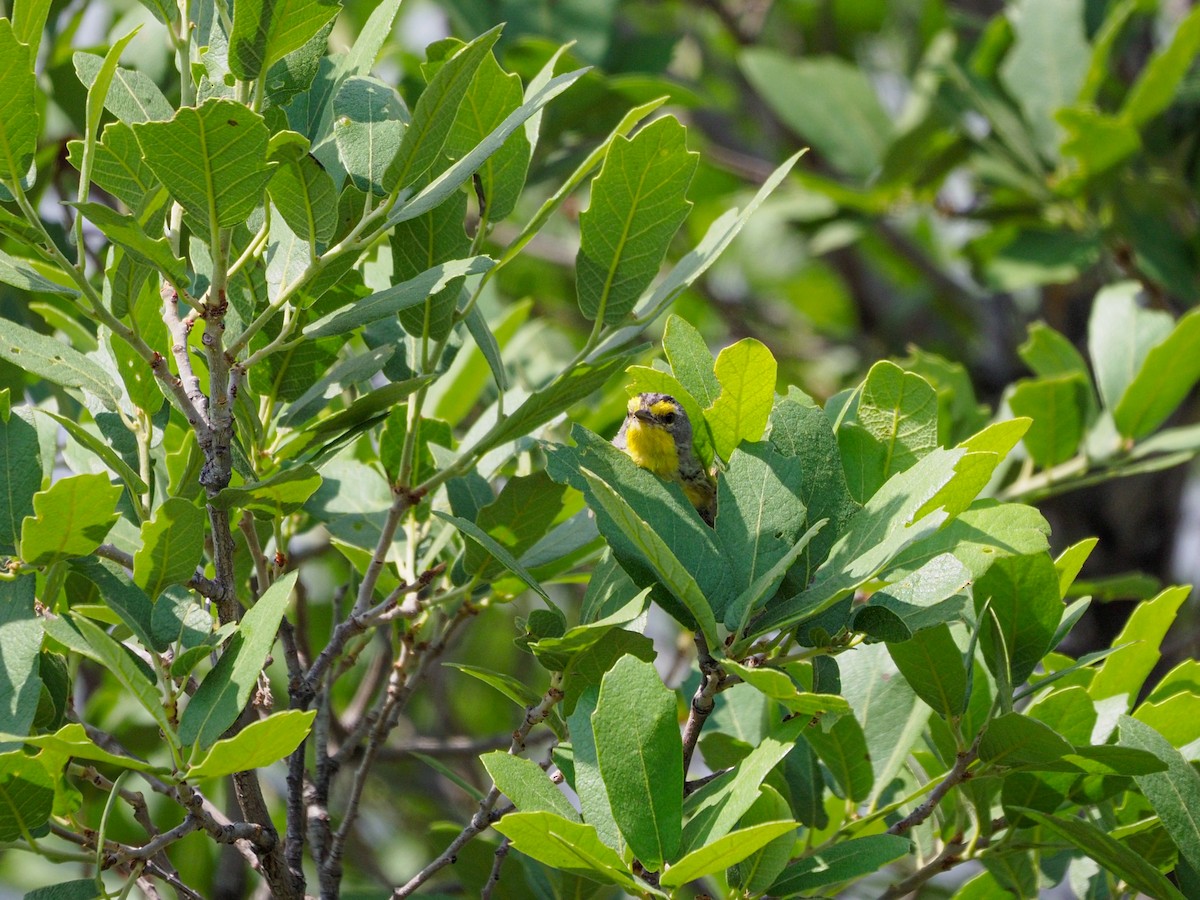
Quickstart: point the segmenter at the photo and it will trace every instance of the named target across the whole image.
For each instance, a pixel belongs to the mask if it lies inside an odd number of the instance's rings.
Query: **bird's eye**
[[[667,412],[661,416],[662,422],[666,425],[671,425],[675,422],[676,418],[676,413],[672,412]]]

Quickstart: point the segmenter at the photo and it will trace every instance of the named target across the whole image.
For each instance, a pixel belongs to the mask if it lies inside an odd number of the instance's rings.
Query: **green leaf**
[[[571,784],[579,798],[582,817],[595,828],[600,840],[624,856],[626,844],[614,819],[605,784],[598,765],[595,738],[591,718],[596,708],[602,674],[580,692],[572,711],[566,712],[573,754],[573,780]],[[615,661],[608,661],[605,672],[613,665]]]
[[[24,371],[64,387],[81,389],[99,398],[109,410],[118,409],[121,394],[110,375],[96,363],[70,347],[55,339],[38,333],[11,321],[6,321],[0,340],[0,356]]]
[[[333,180],[308,149],[307,140],[294,132],[284,131],[273,136],[269,146],[269,161],[277,164],[267,186],[272,201],[292,231],[304,241],[327,244],[333,236],[337,223],[337,198]]]
[[[15,555],[23,520],[34,512],[33,497],[40,489],[43,475],[37,429],[24,417],[10,412],[6,421],[0,417],[0,554]]]
[[[280,623],[299,573],[291,571],[272,584],[245,614],[217,663],[204,679],[184,710],[179,726],[179,740],[184,745],[197,744],[202,748],[209,747],[237,720],[248,700],[276,637]]]
[[[1200,52],[1200,11],[1193,9],[1179,24],[1169,45],[1151,58],[1126,96],[1121,111],[1122,116],[1141,128],[1169,107],[1180,85]]]
[[[793,821],[782,821],[757,824],[741,829],[716,840],[689,853],[667,869],[660,881],[661,886],[668,888],[681,887],[691,881],[739,863],[777,838],[794,831],[799,825]]]
[[[148,487],[137,474],[109,445],[86,429],[78,421],[40,407],[36,411],[51,418],[65,429],[81,446],[99,459],[121,478],[133,496],[148,491]]]
[[[71,561],[71,569],[90,581],[96,586],[105,605],[115,612],[145,648],[163,651],[169,646],[169,642],[158,641],[153,637],[152,620],[153,605],[145,593],[130,580],[124,568],[110,561],[93,557]]]
[[[395,226],[390,239],[392,251],[392,279],[395,284],[412,278],[436,265],[465,256],[471,249],[471,242],[464,229],[467,207],[466,194],[459,192],[434,209],[421,216],[407,220]],[[453,327],[455,310],[463,285],[463,278],[451,281],[439,291],[431,293],[420,305],[400,311],[400,321],[405,330],[414,337],[438,341],[445,339]]]
[[[541,695],[521,681],[509,675],[462,663],[447,662],[442,664],[454,668],[492,687],[521,707],[537,706],[541,701]]]
[[[721,386],[721,393],[716,400],[704,413],[711,430],[716,451],[722,459],[729,460],[734,449],[743,441],[759,441],[763,436],[773,404],[778,364],[767,347],[753,338],[745,338],[719,352],[715,365],[715,375]]]
[[[737,765],[733,773],[707,785],[689,796],[683,811],[689,817],[682,833],[681,850],[688,855],[727,835],[755,803],[765,779],[790,752],[807,721],[804,716],[800,715],[780,723]]]
[[[1021,815],[1028,817],[1077,848],[1105,869],[1123,879],[1134,889],[1161,900],[1184,900],[1183,895],[1155,868],[1137,853],[1090,823],[1077,818],[1058,815],[1053,816],[1025,808],[1016,808]]]
[[[1089,353],[1096,371],[1096,379],[1101,398],[1108,409],[1115,410],[1127,388],[1134,380],[1151,348],[1165,339],[1175,325],[1168,313],[1138,308],[1137,299],[1142,287],[1136,282],[1121,282],[1102,289],[1096,296],[1089,322]]]
[[[1200,777],[1184,756],[1161,735],[1148,725],[1127,716],[1122,716],[1119,722],[1121,746],[1141,749],[1149,752],[1167,765],[1167,771],[1134,776],[1138,787],[1158,815],[1180,854],[1194,870],[1200,868]]]
[[[609,150],[601,170],[592,183],[590,205],[580,216],[580,247],[576,259],[576,284],[580,308],[587,319],[611,325],[622,320],[633,308],[640,295],[655,277],[671,240],[692,206],[686,196],[699,156],[686,150],[686,130],[675,118],[667,116],[646,126],[631,140],[617,137]]]
[[[1200,310],[1194,310],[1181,318],[1169,335],[1149,349],[1140,368],[1121,396],[1113,412],[1114,421],[1121,435],[1137,440],[1150,435],[1177,409],[1200,378]]]
[[[397,203],[387,219],[387,225],[395,224],[423,214],[439,205],[459,188],[487,159],[499,149],[514,131],[533,117],[549,102],[572,85],[585,74],[586,70],[578,70],[554,78],[527,96],[525,102],[508,116],[485,140],[435,178],[406,203]]]
[[[866,800],[873,788],[875,779],[872,761],[863,728],[854,716],[842,716],[826,732],[820,722],[811,722],[802,734],[827,768],[842,795],[857,803]]]
[[[97,900],[104,897],[94,878],[73,880],[35,889],[24,894],[22,900]]]
[[[813,524],[786,553],[775,561],[771,568],[763,572],[728,605],[725,615],[725,625],[739,635],[744,632],[751,616],[776,593],[791,568],[828,523],[825,518]]]
[[[1048,726],[1033,718],[1015,712],[999,716],[991,720],[979,746],[979,758],[986,763],[1011,767],[1024,766],[1036,767],[1042,764],[1054,763],[1073,751],[1072,746],[1060,735]]]
[[[188,281],[187,267],[182,259],[175,256],[166,237],[151,239],[136,218],[118,212],[100,203],[88,202],[66,204],[74,207],[110,241],[124,248],[135,258],[153,267],[179,285],[186,285]]]
[[[608,380],[625,367],[629,359],[627,355],[620,354],[591,363],[578,365],[546,386],[536,391],[491,431],[474,449],[478,452],[497,447],[527,435],[601,388]]]
[[[28,173],[35,153],[40,127],[40,121],[35,100],[35,78],[30,47],[18,39],[11,21],[0,18],[0,57],[8,61],[0,77],[0,181],[13,186]]]
[[[849,881],[883,869],[887,864],[912,852],[912,843],[908,838],[887,834],[878,834],[838,842],[807,855],[788,867],[769,889],[770,895],[787,896]]]
[[[261,481],[226,488],[209,501],[212,506],[225,510],[239,508],[249,511],[264,518],[277,519],[300,510],[304,504],[321,485],[323,479],[311,465],[302,464],[284,469]]]
[[[794,852],[796,840],[794,829],[769,842],[762,848],[741,861],[727,872],[730,884],[746,889],[752,894],[764,893],[787,866]],[[739,822],[742,828],[792,818],[792,813],[789,803],[782,794],[769,784],[764,784],[760,796]]]
[[[889,641],[907,641],[913,634],[959,618],[965,605],[965,590],[973,580],[970,571],[952,554],[944,553],[932,558],[914,572],[875,591],[868,600],[854,615],[853,628],[877,638]]]
[[[98,662],[125,692],[142,706],[158,726],[167,741],[173,745],[174,726],[168,717],[157,685],[147,678],[146,672],[122,646],[88,618],[73,613],[70,618],[62,620],[62,626],[68,631],[72,631],[70,623],[73,623],[84,646],[80,648],[73,647]]]
[[[32,261],[19,258],[0,251],[0,283],[8,284],[23,290],[59,294],[67,296],[78,296],[77,290],[49,280],[36,270]]]
[[[268,131],[261,116],[241,103],[211,97],[198,108],[182,107],[169,122],[145,122],[132,126],[147,163],[175,200],[210,231],[204,237],[216,236],[217,229],[242,224],[262,202],[269,173],[266,162]]]
[[[68,723],[53,733],[29,736],[0,734],[0,741],[19,740],[28,745],[48,750],[59,755],[111,764],[123,768],[138,771],[165,774],[168,770],[162,767],[157,767],[132,757],[110,753],[96,745],[87,734],[84,726],[78,723]]]
[[[661,582],[685,608],[704,637],[712,653],[719,653],[721,646],[713,609],[708,599],[692,575],[652,526],[642,519],[617,492],[593,472],[583,468],[581,473],[591,488],[591,496],[609,516],[628,541],[634,545],[645,561],[657,574]]]
[[[664,686],[653,665],[627,655],[604,676],[597,705],[592,717],[598,762],[616,822],[635,855],[649,871],[661,871],[665,862],[673,858],[680,845],[683,786],[682,745],[676,714],[675,694]]]
[[[1128,708],[1134,703],[1146,679],[1160,659],[1160,645],[1175,619],[1178,610],[1191,592],[1190,586],[1175,586],[1164,590],[1152,599],[1137,605],[1121,632],[1111,644],[1120,648],[1105,660],[1088,687],[1088,693],[1096,701],[1122,695],[1126,698]]]
[[[105,100],[113,79],[121,54],[139,30],[140,26],[110,46],[96,75],[94,82],[90,85],[85,105],[85,133],[80,170],[82,176],[79,192],[79,200],[86,200],[89,190],[97,137]]]
[[[272,714],[264,719],[252,722],[234,737],[217,741],[203,758],[187,770],[187,779],[216,778],[235,773],[263,768],[291,754],[309,734],[316,710],[303,711],[294,709]]]
[[[1036,375],[1047,378],[1063,375],[1080,374],[1087,380],[1090,376],[1088,366],[1082,355],[1066,337],[1045,323],[1040,321],[1029,324],[1027,339],[1017,350],[1019,356]]]
[[[12,732],[17,740],[29,731],[35,720],[43,685],[39,672],[39,653],[41,648],[43,631],[40,617],[34,613],[36,577],[26,576],[15,580],[0,582],[0,645],[5,649],[0,661],[0,718],[5,724],[5,730]],[[0,746],[4,746],[8,740],[0,738]]]
[[[144,72],[117,67],[105,96],[104,105],[122,123],[127,125],[152,121],[167,121],[173,116],[174,109],[153,80]],[[92,53],[78,52],[73,55],[72,60],[80,81],[90,89],[96,81],[103,66],[103,58]]]
[[[472,149],[483,142],[523,101],[520,77],[504,71],[490,53],[482,61],[464,97],[444,148],[445,155],[452,160],[464,158]],[[515,130],[478,170],[488,222],[497,222],[505,218],[513,209],[523,187],[531,153],[530,141],[524,130]]]
[[[547,812],[575,822],[581,822],[580,817],[563,794],[536,762],[498,750],[481,756],[480,760],[498,789],[522,812]]]
[[[954,477],[954,466],[966,451],[936,449],[916,463],[913,467],[889,480],[850,522],[816,575],[812,586],[798,594],[773,604],[760,619],[753,624],[751,637],[793,624],[822,611],[881,572],[901,551],[935,532],[945,521],[945,513],[925,511],[927,501]]]
[[[477,525],[505,548],[516,560],[545,535],[563,508],[565,486],[554,483],[544,471],[526,476],[518,476],[508,480],[494,501],[481,509],[475,521]],[[466,573],[479,576],[481,581],[491,581],[500,573],[501,567],[491,562],[483,548],[475,543],[467,546],[463,562]]]
[[[1070,459],[1077,451],[1084,432],[1088,409],[1089,385],[1082,375],[1075,373],[1054,377],[1024,380],[1017,383],[1009,397],[1009,405],[1014,415],[1028,417],[1033,421],[1023,439],[1030,456],[1040,468],[1049,468]]]
[[[751,667],[729,660],[722,663],[723,667],[746,683],[802,719],[823,716],[833,717],[850,714],[851,710],[846,701],[836,694],[816,693],[801,690],[786,672],[765,666]]]
[[[844,439],[857,435],[864,444],[853,449],[846,467],[852,492],[860,502],[869,498],[892,476],[908,469],[919,459],[938,446],[938,401],[936,392],[925,379],[888,361],[880,361],[871,368],[864,383],[857,409],[857,419],[865,434],[846,429],[838,432],[844,456],[850,446]]]
[[[864,179],[877,169],[892,138],[892,124],[864,70],[848,62],[832,56],[807,56],[802,59],[788,58],[777,51],[755,48],[740,53],[739,63],[749,82],[784,125],[808,143],[836,169],[855,179]]]
[[[20,554],[25,563],[32,566],[45,566],[55,562],[92,553],[103,541],[118,518],[116,506],[122,492],[120,485],[112,485],[105,474],[87,474],[62,478],[52,484],[50,488],[33,496],[34,515],[25,517],[22,524]]]
[[[12,26],[18,41],[29,45],[32,57],[36,58],[51,4],[51,0],[20,0],[10,5]]]
[[[712,407],[721,392],[721,384],[715,372],[714,359],[699,331],[683,318],[674,314],[668,317],[663,334],[663,349],[674,375],[703,408]]]
[[[384,181],[390,191],[393,185],[406,188],[417,183],[430,170],[441,155],[459,109],[475,74],[500,36],[502,26],[496,26],[467,44],[441,66],[421,95],[412,113],[412,122],[405,131],[397,153],[389,168]]]
[[[954,641],[946,623],[920,631],[907,641],[888,644],[888,650],[893,661],[913,690],[937,713],[947,719],[961,715],[965,707],[967,695],[967,675],[962,652]]]
[[[144,522],[141,529],[142,547],[135,553],[133,566],[134,582],[155,600],[166,586],[188,582],[195,573],[203,551],[206,519],[204,511],[192,502],[181,497],[174,497],[166,500],[158,509],[151,520]]]
[[[494,261],[486,256],[476,256],[434,266],[416,277],[373,294],[346,308],[334,312],[305,327],[303,334],[307,338],[318,338],[346,333],[359,327],[387,318],[404,309],[423,303],[429,296],[438,292],[453,280],[464,276],[482,274],[494,266]]]
[[[52,811],[55,791],[52,776],[38,759],[28,756],[21,749],[0,755],[0,841],[30,840],[48,821]],[[4,26],[12,27],[6,20],[0,20]]]
[[[794,492],[794,486],[802,481],[805,473],[800,458],[785,455],[772,444],[765,442],[743,443],[730,455],[728,467],[718,482],[718,513],[715,525],[716,535],[726,559],[741,561],[735,572],[737,590],[742,593],[792,551],[805,529],[808,514],[804,504]],[[731,628],[741,621],[745,609],[733,604],[726,611],[726,624]]]
[[[546,812],[517,812],[506,815],[492,827],[507,837],[515,849],[553,869],[606,883],[619,885],[627,890],[637,892],[639,888],[617,853],[601,842],[594,827],[589,824],[583,824]]]
[[[977,580],[973,591],[976,612],[981,614],[986,603],[994,615],[984,616],[979,625],[982,634],[986,636],[998,622],[1009,657],[1009,676],[1014,686],[1026,680],[1049,650],[1063,611],[1058,586],[1058,577],[1048,553],[998,558],[984,575]],[[989,669],[996,675],[1001,662],[991,654],[985,654]]]
[[[408,112],[395,89],[376,78],[356,76],[346,79],[339,87],[333,101],[333,132],[339,158],[355,187],[361,191],[385,197],[394,185],[390,178],[390,168],[401,145],[408,121]]]
[[[335,0],[244,0],[234,6],[232,30],[229,36],[228,60],[230,69],[240,80],[254,81],[276,61],[305,45],[323,26],[337,15],[341,5]]]
[[[532,590],[542,597],[549,605],[554,606],[545,590],[534,576],[527,571],[509,551],[475,523],[468,520],[453,516],[440,510],[433,510],[434,515],[452,524],[461,532],[477,544],[501,565],[515,575]]]
[[[1024,0],[1009,12],[1013,23],[1014,45],[1006,56],[1000,70],[1001,81],[1020,107],[1039,149],[1047,159],[1056,159],[1062,134],[1053,116],[1060,108],[1073,104],[1082,88],[1090,64],[1090,48],[1084,34],[1084,0]]]

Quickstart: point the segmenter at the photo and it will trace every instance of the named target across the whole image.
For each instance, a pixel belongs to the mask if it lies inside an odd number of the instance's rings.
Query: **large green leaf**
[[[435,510],[434,515],[452,524],[498,563],[517,577],[531,589],[540,595],[549,605],[553,605],[548,594],[535,577],[525,569],[507,548],[472,521],[450,515],[440,510]]]
[[[441,66],[421,95],[412,113],[412,122],[405,131],[396,155],[392,161],[384,181],[389,190],[394,186],[406,188],[419,182],[440,157],[455,120],[457,112],[476,73],[500,36],[501,26],[496,26],[467,44]]]
[[[36,579],[30,575],[10,581],[0,582],[0,645],[5,649],[0,658],[0,718],[5,723],[3,730],[17,736],[23,736],[33,724],[38,707],[43,684],[39,674],[39,653],[42,643],[42,624],[34,609]]]
[[[1090,49],[1084,33],[1084,0],[1023,0],[1011,9],[1015,41],[1000,69],[1001,80],[1020,107],[1041,153],[1050,160],[1056,159],[1062,129],[1055,120],[1055,113],[1063,107],[1073,104],[1083,85],[1090,61]]]
[[[1066,840],[1108,871],[1128,882],[1131,887],[1159,900],[1184,900],[1184,896],[1153,866],[1134,851],[1092,824],[1079,818],[1057,815],[1052,816],[1030,809],[1018,809],[1021,814],[1032,819],[1044,828]]]
[[[175,111],[152,78],[142,71],[118,67],[114,72],[104,100],[105,107],[122,123],[127,125],[150,121],[168,121]],[[80,51],[72,56],[75,68],[81,82],[90,89],[96,81],[103,66],[103,57]]]
[[[167,499],[158,509],[152,518],[141,525],[142,546],[134,555],[134,581],[152,599],[157,598],[164,588],[173,584],[186,583],[194,574],[203,552],[206,516],[204,510],[182,496]]]
[[[954,641],[947,625],[942,624],[919,632],[907,641],[888,644],[888,650],[897,667],[916,693],[936,712],[944,718],[959,716],[963,711],[967,694],[967,675],[962,652]]]
[[[580,875],[595,881],[619,885],[629,891],[638,892],[639,888],[620,857],[612,849],[601,842],[594,827],[589,824],[582,824],[551,813],[538,811],[510,813],[494,825],[495,830],[507,837],[515,849],[551,868],[563,872]]]
[[[907,641],[909,637],[927,628],[954,621],[960,617],[966,603],[965,590],[973,581],[971,573],[962,562],[950,553],[944,553],[932,558],[922,566],[899,580],[888,584],[873,593],[866,604],[856,611],[853,621],[855,631],[862,631],[875,638],[892,642]]]
[[[631,141],[618,137],[611,146],[603,166],[592,185],[590,207],[580,215],[580,248],[576,258],[577,293],[581,310],[588,319],[610,324],[624,319],[657,272],[670,241],[692,206],[686,195],[699,157],[686,149],[685,128],[674,117],[664,117],[643,128]]]
[[[1015,686],[1026,680],[1049,650],[1064,608],[1058,590],[1058,577],[1048,553],[998,558],[984,575],[977,580],[973,593],[977,613],[982,612],[986,603],[990,613],[979,622],[987,664],[993,673],[999,676],[1003,660],[988,650],[991,635],[997,623],[1007,652],[1010,682]]]
[[[52,733],[28,736],[0,734],[0,740],[19,739],[30,746],[47,749],[53,753],[84,760],[91,760],[137,771],[167,774],[169,769],[152,765],[144,761],[130,756],[114,754],[99,747],[88,735],[83,725],[78,723],[69,723]]]
[[[1167,765],[1167,771],[1157,773],[1135,776],[1138,787],[1157,813],[1184,860],[1194,869],[1200,872],[1200,776],[1184,756],[1161,735],[1147,724],[1124,715],[1119,722],[1121,746],[1141,749],[1152,753]]]
[[[145,648],[163,651],[169,646],[169,642],[155,639],[153,635],[152,622],[153,607],[149,598],[128,576],[124,568],[113,562],[94,557],[72,560],[71,569],[96,585],[105,606],[115,612]]]
[[[674,314],[668,317],[663,333],[663,349],[674,375],[704,409],[712,406],[721,392],[721,384],[716,375],[714,360],[703,337],[698,330],[682,317]]]
[[[22,749],[0,754],[0,841],[13,841],[32,840],[35,834],[41,831],[51,815],[55,793],[53,777],[40,760],[26,755]],[[7,20],[0,20],[7,27]]]
[[[1033,421],[1023,439],[1030,456],[1039,467],[1048,468],[1063,462],[1075,455],[1084,432],[1091,388],[1079,372],[1058,376],[1018,381],[1009,397],[1009,405],[1015,415],[1029,417]]]
[[[806,56],[800,59],[785,56],[777,51],[756,47],[742,52],[739,63],[748,80],[784,124],[808,143],[834,168],[854,178],[866,178],[880,165],[892,131],[891,120],[881,104],[867,75],[862,68],[832,56]]]
[[[1164,312],[1139,308],[1137,301],[1142,286],[1136,282],[1121,282],[1102,289],[1096,296],[1089,322],[1089,352],[1096,374],[1097,387],[1105,406],[1112,411],[1116,409],[1123,395],[1141,368],[1150,349],[1164,339],[1175,326],[1170,315]]]
[[[279,59],[306,44],[329,21],[337,15],[341,5],[335,0],[242,0],[234,5],[232,30],[229,36],[228,60],[231,71],[240,79],[252,81]]]
[[[272,584],[245,614],[216,665],[207,675],[183,712],[179,725],[179,737],[182,745],[197,744],[202,748],[210,747],[239,716],[256,684],[259,674],[275,640],[279,625],[299,574],[293,570]]]
[[[334,122],[334,137],[340,162],[358,190],[380,196],[386,195],[391,187],[389,169],[399,149],[408,121],[408,113],[399,95],[394,88],[375,78],[356,76],[347,79],[341,84],[333,100]]]
[[[789,866],[770,888],[770,894],[777,896],[789,896],[848,881],[880,870],[889,863],[912,852],[912,843],[908,838],[887,834],[879,834],[838,842],[813,852]]]
[[[596,473],[585,468],[580,471],[589,486],[589,499],[604,511],[622,534],[637,550],[642,559],[655,573],[659,581],[688,612],[684,625],[694,624],[704,637],[712,652],[716,654],[721,646],[712,602],[701,589],[693,576],[651,524],[639,517],[621,495]]]
[[[101,474],[86,474],[62,478],[52,484],[50,488],[35,495],[33,499],[34,515],[26,517],[22,523],[20,553],[24,561],[31,566],[43,566],[63,560],[89,554],[101,544],[118,518],[115,508],[123,488],[109,483],[109,477]]]
[[[751,627],[752,636],[790,625],[823,611],[884,569],[901,551],[935,532],[946,520],[945,512],[925,510],[927,501],[954,477],[954,467],[966,451],[936,449],[906,471],[890,479],[850,522],[818,572],[812,586],[798,594],[773,604]]]
[[[35,78],[29,46],[18,39],[10,19],[0,19],[0,56],[6,63],[0,75],[0,181],[12,185],[27,175],[36,149],[40,125],[35,98]]]
[[[315,710],[303,711],[293,709],[273,714],[264,719],[251,723],[234,737],[216,742],[202,760],[189,768],[186,776],[190,779],[216,778],[236,772],[261,769],[291,754],[307,736],[316,714]]]
[[[443,150],[451,160],[462,159],[473,148],[483,142],[523,101],[519,75],[505,72],[490,53],[483,59],[467,91]],[[531,153],[530,141],[524,130],[515,130],[478,170],[488,221],[499,222],[511,212],[523,187]]]
[[[790,821],[769,822],[748,826],[716,840],[687,854],[669,868],[660,881],[662,886],[668,888],[680,887],[688,882],[739,863],[777,838],[792,832],[798,827],[798,823]]]
[[[213,97],[197,108],[183,106],[169,122],[144,122],[132,126],[147,163],[174,198],[210,232],[243,223],[262,202],[269,173],[266,162],[268,131],[261,116],[242,104]]]
[[[1193,9],[1179,24],[1169,45],[1152,57],[1126,96],[1121,112],[1123,116],[1140,128],[1169,107],[1180,85],[1192,66],[1200,49],[1200,10]]]
[[[175,255],[168,240],[164,237],[152,238],[148,235],[136,218],[120,213],[101,203],[70,203],[111,242],[125,249],[140,261],[153,267],[180,285],[186,284],[188,280],[187,268],[183,260]]]
[[[979,745],[979,754],[982,761],[991,765],[1037,767],[1043,764],[1054,763],[1073,751],[1072,745],[1050,727],[1031,717],[1013,712],[992,719]]]
[[[548,812],[576,822],[582,820],[563,794],[550,779],[540,765],[532,760],[512,755],[504,751],[494,751],[479,758],[498,789],[522,812]]]
[[[517,476],[506,482],[494,501],[481,509],[475,521],[477,525],[518,558],[545,535],[563,507],[565,486],[554,483],[544,471],[525,476]],[[492,581],[501,570],[500,565],[491,563],[485,551],[475,543],[467,546],[463,561],[464,569],[484,581]]]
[[[1160,645],[1174,621],[1178,610],[1191,593],[1190,586],[1175,586],[1164,590],[1152,599],[1141,603],[1134,610],[1120,633],[1112,642],[1112,646],[1118,648],[1100,667],[1088,688],[1088,692],[1093,699],[1099,701],[1111,697],[1124,695],[1128,709],[1136,699],[1146,679],[1160,659]]]
[[[15,257],[0,250],[0,282],[28,291],[60,294],[68,296],[78,296],[78,291],[56,281],[51,281],[35,268],[36,263],[30,260]]]
[[[746,338],[720,351],[715,363],[714,371],[721,388],[719,396],[704,413],[711,430],[716,451],[722,459],[729,460],[734,449],[743,441],[759,441],[763,436],[773,404],[777,367],[776,361],[768,348],[756,339]]]
[[[825,731],[822,722],[814,721],[804,730],[803,735],[817,755],[828,769],[841,794],[858,803],[867,799],[871,792],[875,781],[873,764],[863,727],[854,716],[843,716]]]
[[[597,704],[602,675],[580,693],[574,708],[567,716],[573,753],[574,780],[571,784],[580,799],[580,810],[585,821],[592,825],[603,843],[623,855],[626,845],[613,814],[606,787],[597,759],[597,749],[591,719]]]
[[[346,333],[364,325],[390,317],[402,310],[424,303],[428,297],[440,291],[454,280],[467,275],[482,274],[493,266],[495,261],[485,256],[475,256],[436,265],[403,283],[390,286],[363,299],[346,308],[334,312],[305,327],[303,334],[307,338],[318,338]]]
[[[1113,417],[1119,432],[1126,437],[1138,439],[1148,436],[1159,427],[1184,400],[1200,378],[1200,310],[1193,310],[1181,318],[1169,335],[1149,350],[1139,369],[1122,394],[1113,412]]]
[[[158,686],[148,678],[146,672],[130,653],[105,631],[89,619],[73,613],[69,620],[62,619],[60,628],[53,633],[60,641],[69,634],[76,634],[76,643],[67,645],[99,663],[129,697],[135,699],[149,715],[169,742],[173,743],[174,725],[170,720],[164,707]]]
[[[437,265],[466,256],[470,253],[471,241],[464,229],[467,207],[466,194],[459,192],[437,207],[421,216],[409,219],[396,225],[390,238],[392,253],[392,283],[409,280]],[[426,298],[423,303],[400,311],[400,322],[407,332],[415,337],[439,341],[445,339],[453,326],[455,309],[463,284],[463,278],[455,278]]]
[[[12,321],[6,320],[0,340],[0,356],[24,371],[64,387],[81,389],[99,398],[107,408],[115,410],[120,402],[120,392],[110,375],[97,363],[58,340],[31,330]]]
[[[277,164],[267,187],[272,201],[292,231],[303,240],[324,244],[332,238],[337,224],[337,198],[333,180],[308,150],[308,141],[294,132],[285,131],[273,136],[270,143],[269,161]]]
[[[11,410],[6,419],[0,418],[0,554],[15,555],[24,517],[33,514],[33,497],[40,489],[43,475],[37,429],[24,417]]]
[[[674,858],[680,843],[683,788],[682,744],[677,720],[675,694],[663,685],[653,664],[626,655],[604,676],[595,713],[592,718],[598,761],[615,820],[636,857],[650,871],[661,871],[664,863]]]
[[[260,481],[223,489],[210,503],[218,509],[242,508],[265,518],[275,519],[297,512],[322,483],[322,478],[312,466],[304,464],[284,469]]]
[[[857,420],[865,434],[846,429],[839,431],[839,438],[846,461],[847,478],[853,495],[863,503],[892,476],[908,469],[919,459],[938,446],[938,398],[932,386],[918,374],[905,371],[890,361],[880,361],[871,368],[864,383],[857,409]],[[850,436],[858,434],[862,444],[854,445]]]

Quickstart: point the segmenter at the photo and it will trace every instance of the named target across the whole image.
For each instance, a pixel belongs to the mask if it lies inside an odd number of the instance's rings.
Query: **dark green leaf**
[[[276,61],[305,45],[330,20],[339,13],[340,5],[336,0],[243,0],[234,6],[228,53],[230,70],[240,79],[253,82]]]
[[[907,641],[888,645],[888,650],[897,667],[913,689],[932,709],[945,719],[961,715],[966,703],[967,680],[963,654],[954,641],[946,624],[920,631]]]
[[[0,755],[0,841],[31,840],[36,832],[41,831],[51,815],[54,797],[54,783],[50,773],[38,759],[26,755],[22,749]],[[0,20],[6,26],[11,30],[8,20]]]
[[[374,78],[357,76],[346,79],[339,88],[333,102],[334,121],[333,131],[340,161],[357,189],[384,197],[392,187],[389,170],[400,146],[408,121],[408,113],[394,88]]]
[[[835,843],[804,857],[787,868],[769,889],[772,895],[787,896],[849,881],[880,870],[889,863],[912,852],[912,843],[906,838],[885,833]]]
[[[0,718],[4,723],[3,730],[17,736],[24,736],[33,724],[38,707],[43,684],[38,672],[42,633],[41,619],[35,614],[34,607],[36,579],[30,575],[10,581],[0,582],[0,644],[4,649],[0,681]]]
[[[0,19],[0,57],[8,61],[0,77],[0,180],[10,185],[27,176],[36,148],[40,126],[40,119],[35,101],[35,78],[29,46],[18,39],[10,19]]]
[[[40,490],[43,475],[37,430],[26,418],[11,410],[6,419],[0,418],[0,554],[15,555],[23,519],[33,513],[33,497]]]
[[[981,612],[986,602],[1000,627],[1009,658],[1009,676],[1013,685],[1017,685],[1026,680],[1049,649],[1063,610],[1058,588],[1058,577],[1048,553],[1007,557],[998,558],[984,575],[977,580],[973,591],[976,611]],[[994,627],[992,616],[987,616],[980,623],[981,632],[985,635]],[[985,654],[990,670],[997,675],[1000,661],[990,654]]]

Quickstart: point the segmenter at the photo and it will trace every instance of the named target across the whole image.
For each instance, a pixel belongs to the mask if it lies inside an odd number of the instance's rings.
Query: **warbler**
[[[716,518],[716,483],[694,453],[694,431],[688,416],[679,402],[673,397],[664,393],[651,392],[638,394],[629,401],[627,415],[612,444],[625,452],[638,465],[665,480],[677,483],[705,522],[711,526]]]

